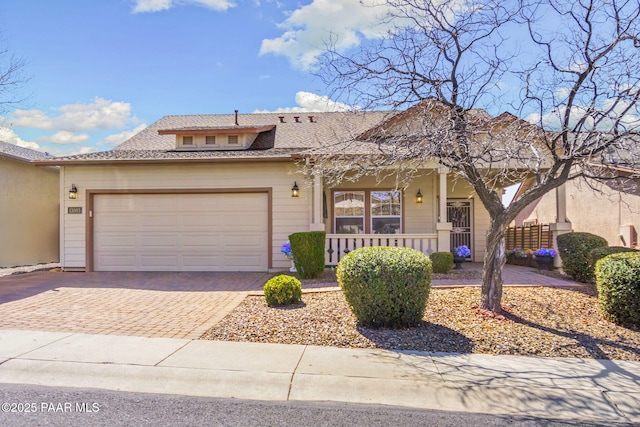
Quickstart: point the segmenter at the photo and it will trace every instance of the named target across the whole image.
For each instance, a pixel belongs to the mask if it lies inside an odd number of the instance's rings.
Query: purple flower
[[[548,256],[553,258],[554,257],[557,255],[556,251],[553,249],[547,249],[543,247],[534,252],[535,257],[536,256]]]
[[[287,256],[288,258],[292,257],[293,254],[289,240],[281,246],[281,252]]]
[[[471,254],[470,249],[465,245],[461,245],[456,248],[455,251],[456,256],[463,257],[469,257]]]

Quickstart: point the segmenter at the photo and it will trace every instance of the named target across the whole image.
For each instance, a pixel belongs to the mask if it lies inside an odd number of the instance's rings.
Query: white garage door
[[[148,194],[96,195],[94,201],[94,270],[99,271],[266,271],[268,267],[268,201],[266,193],[211,194]]]

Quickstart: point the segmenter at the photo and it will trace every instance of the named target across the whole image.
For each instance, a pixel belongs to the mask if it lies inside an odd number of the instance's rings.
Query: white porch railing
[[[418,250],[428,255],[438,250],[438,235],[435,233],[431,234],[326,234],[325,257],[325,265],[337,265],[341,258],[346,254],[355,249],[372,246],[385,246],[406,247]]]

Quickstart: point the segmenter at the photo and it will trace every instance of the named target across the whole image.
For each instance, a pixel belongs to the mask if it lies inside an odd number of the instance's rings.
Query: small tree
[[[379,127],[350,141],[369,156],[354,156],[341,143],[316,151],[316,165],[322,165],[328,182],[375,173],[395,173],[400,186],[424,171],[422,164],[435,161],[469,183],[490,215],[484,262],[481,307],[500,313],[503,283],[502,270],[506,260],[504,242],[505,229],[524,207],[572,178],[618,179],[613,162],[630,166],[638,162],[635,133],[638,128],[637,110],[640,93],[639,17],[640,8],[637,2],[602,0],[559,2],[552,0],[434,2],[418,0],[388,0],[383,21],[387,32],[345,54],[330,48],[324,58],[321,74],[332,89],[332,97],[366,109],[405,110]],[[507,207],[502,204],[500,188],[529,178],[534,183]],[[511,111],[493,118],[484,111],[494,111],[497,104]],[[527,37],[513,41],[520,33]]]

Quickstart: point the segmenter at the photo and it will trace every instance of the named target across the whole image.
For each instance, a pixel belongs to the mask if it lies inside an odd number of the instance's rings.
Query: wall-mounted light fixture
[[[416,203],[423,203],[423,196],[420,190],[421,189],[419,189],[416,195]]]
[[[291,189],[291,197],[299,197],[299,187],[297,186],[297,182],[294,182],[294,184],[292,188]]]
[[[77,186],[76,188],[75,184],[72,184],[71,188],[69,191],[69,199],[73,199],[73,200],[77,199],[78,194]]]

